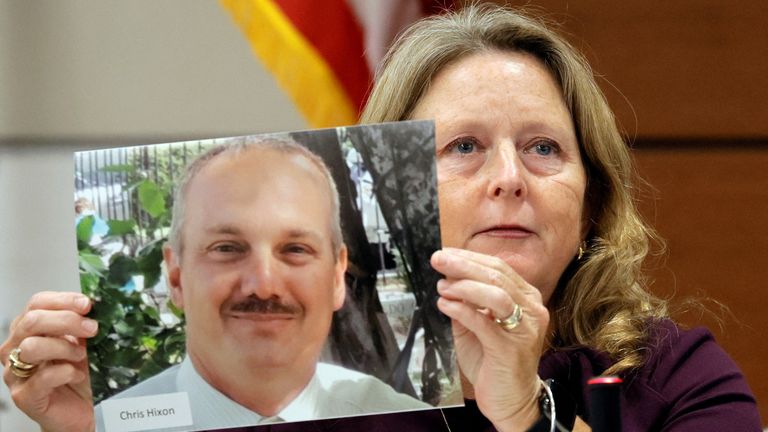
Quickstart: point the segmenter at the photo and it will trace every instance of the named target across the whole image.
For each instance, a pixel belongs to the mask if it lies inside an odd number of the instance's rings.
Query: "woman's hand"
[[[495,257],[460,249],[446,248],[434,253],[431,260],[432,266],[446,278],[438,282],[438,308],[451,318],[459,365],[464,375],[474,387],[474,396],[482,413],[500,430],[525,430],[539,418],[538,398],[540,386],[537,370],[549,322],[548,309],[543,305],[541,293],[525,281],[504,261]],[[512,315],[516,304],[522,308],[522,318],[515,328],[506,331],[494,318],[504,319]]]
[[[81,432],[94,430],[92,395],[89,381],[85,339],[97,334],[97,322],[84,317],[91,308],[90,300],[82,294],[70,292],[40,292],[31,298],[24,312],[12,322],[8,339],[0,347],[0,357],[4,366],[4,380],[16,405],[47,432]],[[27,378],[18,378],[9,368],[9,354],[15,347],[20,349],[18,357],[23,362],[38,365],[33,374]]]

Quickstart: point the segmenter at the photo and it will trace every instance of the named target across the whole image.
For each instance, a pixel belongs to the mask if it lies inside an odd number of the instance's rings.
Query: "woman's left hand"
[[[482,413],[500,430],[525,430],[539,418],[538,399],[540,384],[537,372],[549,321],[549,314],[539,290],[529,284],[504,261],[496,257],[459,249],[445,248],[434,253],[431,260],[432,266],[446,277],[438,282],[438,308],[451,318],[459,365],[464,375],[474,387],[474,396]],[[505,329],[493,319],[504,319],[512,315],[516,305],[522,308],[522,316],[516,328]]]

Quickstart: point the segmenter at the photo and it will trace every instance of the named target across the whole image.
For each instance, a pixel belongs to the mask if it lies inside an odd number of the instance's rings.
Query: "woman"
[[[401,36],[386,59],[363,115],[363,122],[435,118],[441,222],[443,244],[482,253],[452,253],[454,259],[477,263],[475,271],[437,267],[447,278],[440,288],[440,309],[453,319],[460,367],[471,383],[481,412],[499,427],[501,419],[513,417],[517,406],[531,406],[521,397],[534,394],[536,366],[541,376],[565,384],[577,404],[579,417],[587,417],[585,381],[592,375],[617,374],[626,378],[625,430],[760,430],[754,401],[739,371],[704,332],[681,333],[667,318],[666,304],[643,290],[641,268],[652,233],[637,213],[631,194],[634,173],[629,152],[620,135],[613,116],[584,59],[561,38],[537,22],[500,7],[469,8],[454,17],[438,17],[418,23]],[[473,308],[489,309],[494,316],[506,317],[517,303],[524,309],[521,326],[508,335]],[[718,397],[722,403],[701,410],[700,400]],[[500,375],[484,375],[485,361],[494,365],[487,370],[506,369]],[[699,386],[675,381],[684,375]],[[690,344],[685,354],[670,347]],[[707,393],[705,387],[719,380],[720,384]],[[656,404],[649,399],[660,395],[664,402]]]
[[[510,10],[491,6],[473,6],[457,13],[426,19],[404,32],[388,54],[363,115],[362,122],[435,119],[442,235],[445,248],[432,256],[432,266],[446,277],[438,284],[439,308],[451,318],[468,407],[450,410],[384,415],[301,424],[273,426],[271,430],[391,430],[555,430],[546,413],[549,388],[540,380],[553,378],[559,390],[555,402],[558,421],[570,428],[574,415],[589,424],[585,381],[594,375],[613,374],[624,377],[624,431],[761,430],[755,402],[741,373],[705,330],[681,331],[667,317],[665,303],[643,290],[640,268],[652,233],[642,222],[630,196],[634,170],[610,110],[585,61],[564,40],[538,22]],[[42,335],[69,335],[80,340],[94,333],[81,316],[90,307],[74,294],[41,294],[31,300],[27,311],[16,320],[0,354],[6,363],[10,350],[25,341],[23,362],[44,365],[29,380],[4,373],[18,406],[49,431],[86,430],[92,423],[83,349]]]

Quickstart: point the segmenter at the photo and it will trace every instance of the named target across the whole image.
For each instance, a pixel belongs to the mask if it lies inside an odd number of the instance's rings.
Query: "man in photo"
[[[250,137],[243,142],[213,148],[191,163],[176,192],[170,238],[163,252],[172,302],[185,311],[187,355],[183,362],[108,399],[112,401],[125,398],[181,392],[188,393],[195,430],[429,408],[428,404],[397,392],[375,377],[317,361],[330,329],[333,313],[344,305],[347,252],[340,227],[338,191],[327,168],[320,158],[296,143],[282,139]],[[96,409],[98,428],[104,428],[103,408]]]

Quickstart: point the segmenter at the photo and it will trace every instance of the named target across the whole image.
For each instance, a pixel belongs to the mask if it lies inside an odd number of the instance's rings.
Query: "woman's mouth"
[[[474,237],[482,237],[480,236],[508,239],[523,239],[534,235],[534,232],[520,225],[496,225],[484,229],[474,234]]]

